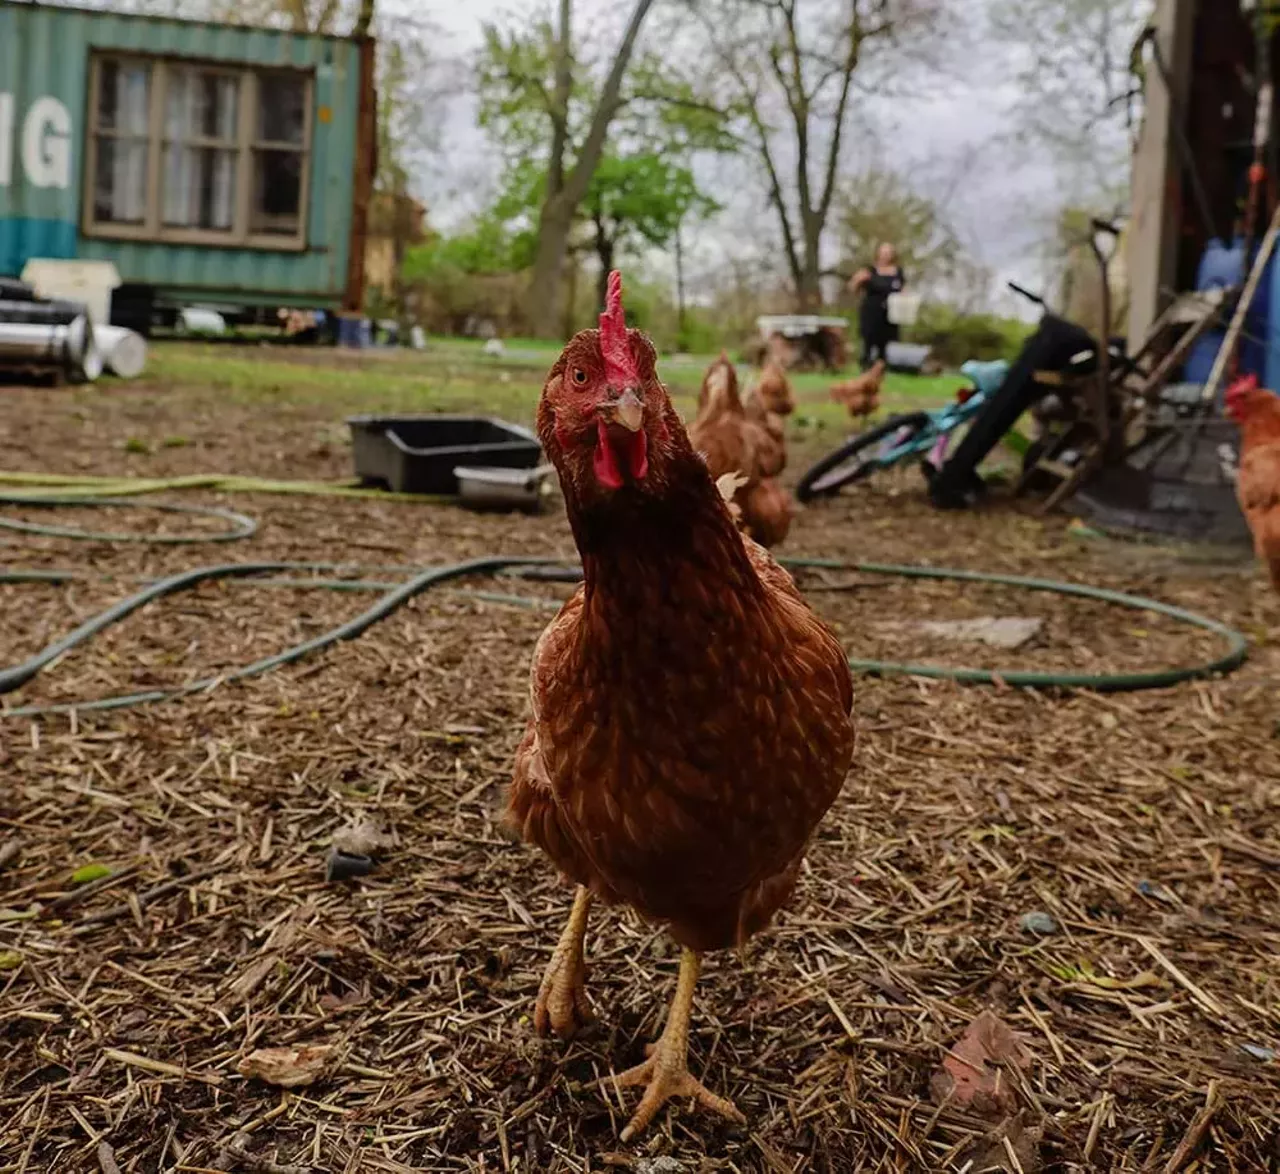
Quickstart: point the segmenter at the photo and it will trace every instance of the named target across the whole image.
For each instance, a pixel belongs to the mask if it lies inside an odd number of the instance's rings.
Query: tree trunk
[[[682,235],[679,224],[677,224],[674,241],[677,291],[677,344],[679,349],[684,350],[688,349],[687,324],[682,239]]]
[[[823,303],[821,286],[820,245],[822,226],[811,216],[805,216],[803,263],[796,290],[799,309],[803,312],[815,312],[821,309]]]
[[[562,333],[566,339],[572,337],[576,332],[576,298],[580,264],[577,255],[570,251],[567,257],[568,264],[567,285],[564,309],[564,317]]]
[[[562,200],[549,200],[542,208],[539,219],[538,243],[532,276],[527,297],[527,313],[529,328],[535,338],[554,338],[560,310],[560,288],[563,266],[573,222],[573,208]]]
[[[536,337],[550,337],[555,335],[562,271],[574,216],[588,189],[604,150],[608,129],[619,103],[623,78],[630,63],[641,27],[654,0],[637,0],[633,12],[606,79],[585,138],[571,172],[564,173],[563,149],[555,148],[564,141],[563,128],[557,126],[548,175],[547,195],[539,217],[539,240],[527,302],[529,323]],[[563,88],[569,80],[570,55],[569,2],[561,0],[557,74],[557,94],[564,93],[564,106],[567,112],[568,93]]]
[[[606,305],[608,278],[609,274],[612,270],[615,251],[614,242],[610,237],[606,226],[601,216],[597,212],[593,217],[595,229],[595,249],[599,267],[597,283],[597,300],[598,308],[602,313]]]

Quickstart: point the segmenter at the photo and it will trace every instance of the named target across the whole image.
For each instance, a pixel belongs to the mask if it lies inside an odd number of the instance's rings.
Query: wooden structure
[[[847,363],[848,345],[847,339],[848,325],[844,318],[809,315],[779,315],[760,317],[756,322],[761,335],[760,356],[762,361],[772,359],[785,370],[842,370]]]

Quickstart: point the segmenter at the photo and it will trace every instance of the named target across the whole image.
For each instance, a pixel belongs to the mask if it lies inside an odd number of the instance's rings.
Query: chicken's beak
[[[640,430],[643,419],[644,405],[633,389],[627,387],[618,398],[604,401],[598,408],[598,414],[605,423],[616,423],[633,433]]]

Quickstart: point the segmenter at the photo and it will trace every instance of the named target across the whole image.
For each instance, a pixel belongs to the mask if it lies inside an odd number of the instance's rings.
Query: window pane
[[[255,155],[254,196],[251,217],[251,232],[295,236],[301,227],[302,170],[307,156],[298,152],[278,150],[257,150]]]
[[[119,62],[107,59],[100,62],[98,77],[97,125],[100,129],[132,134],[146,134],[148,123],[150,68],[144,64]]]
[[[259,77],[258,141],[304,145],[306,78],[284,74],[264,74]]]
[[[169,66],[166,80],[165,121],[165,137],[173,141],[203,138],[230,141],[235,140],[238,97],[238,77],[192,69],[181,69]]]
[[[95,222],[117,224],[141,224],[145,219],[145,205],[148,145],[145,140],[119,139],[99,136],[97,140],[93,213]]]
[[[224,231],[232,229],[234,218],[237,155],[235,151],[217,148],[195,148],[171,144],[165,146],[163,174],[163,222],[166,226]]]

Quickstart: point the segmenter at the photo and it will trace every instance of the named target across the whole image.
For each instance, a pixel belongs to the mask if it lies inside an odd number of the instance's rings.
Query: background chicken
[[[1234,383],[1225,396],[1226,413],[1241,427],[1241,443],[1237,482],[1237,497],[1254,539],[1256,554],[1268,567],[1273,585],[1280,592],[1280,397],[1258,386],[1256,377],[1248,376]]]
[[[785,539],[794,509],[789,494],[776,483],[763,493],[753,493],[757,486],[778,476],[786,463],[785,435],[781,418],[761,412],[761,418],[751,420],[740,396],[737,373],[733,364],[724,353],[708,369],[701,388],[698,415],[688,433],[695,448],[704,455],[714,478],[729,473],[740,473],[747,479],[733,500],[741,511],[744,531],[757,541],[771,546]],[[753,507],[764,507],[764,513],[757,513]]]
[[[792,386],[781,365],[775,359],[768,359],[765,363],[760,376],[752,390],[766,411],[780,417],[786,417],[794,411],[796,403]]]
[[[583,563],[584,582],[542,635],[534,652],[531,686],[532,716],[517,754],[508,808],[511,821],[578,886],[569,921],[549,964],[535,1007],[536,1029],[570,1036],[586,1015],[584,939],[592,897],[629,904],[645,919],[664,925],[683,949],[678,983],[662,1034],[647,1060],[616,1079],[621,1086],[647,1086],[622,1140],[642,1131],[667,1099],[688,1097],[732,1119],[743,1120],[732,1103],[711,1093],[687,1071],[687,1043],[693,995],[703,952],[739,945],[765,926],[793,889],[808,839],[840,789],[853,753],[852,682],[841,645],[765,551],[739,534],[704,460],[696,453],[655,371],[655,351],[645,336],[624,326],[619,276],[613,273],[600,330],[575,335],[551,370],[539,403],[537,432],[560,477],[569,521]]]
[[[743,401],[746,418],[764,429],[769,439],[761,455],[759,472],[766,477],[777,477],[786,465],[785,417],[794,411],[795,400],[791,385],[780,365],[771,359],[766,364],[759,380],[748,391]]]
[[[879,409],[879,399],[887,366],[883,360],[878,360],[871,368],[856,378],[833,385],[830,391],[831,398],[835,401],[844,404],[852,417],[856,419],[868,417]]]

